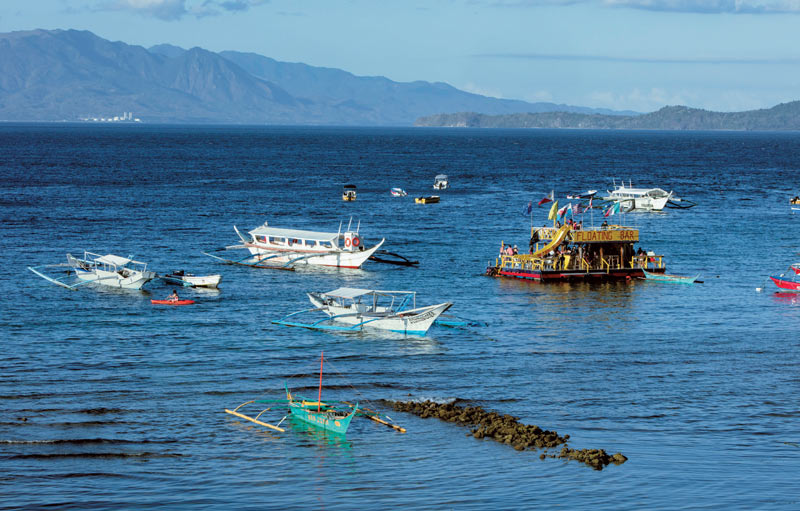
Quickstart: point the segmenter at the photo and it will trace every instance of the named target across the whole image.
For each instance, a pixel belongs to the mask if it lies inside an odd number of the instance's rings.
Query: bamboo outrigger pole
[[[233,410],[225,409],[225,412],[230,414],[247,420],[255,423],[262,426],[281,432],[286,432],[283,428],[278,427],[259,420],[258,419],[263,411],[255,418],[253,418],[238,412],[239,408],[248,404],[254,403],[256,401],[248,401],[239,406]]]

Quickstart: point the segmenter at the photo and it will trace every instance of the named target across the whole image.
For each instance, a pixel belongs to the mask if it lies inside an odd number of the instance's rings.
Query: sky
[[[211,51],[231,50],[256,53],[284,61],[339,68],[361,76],[383,76],[402,82],[416,81],[445,82],[459,89],[495,97],[644,112],[654,111],[666,105],[681,105],[718,111],[737,111],[771,107],[779,103],[800,99],[800,0],[1,0],[0,5],[0,32],[40,29],[87,29],[102,38],[147,47],[165,42],[185,48],[201,47]]]

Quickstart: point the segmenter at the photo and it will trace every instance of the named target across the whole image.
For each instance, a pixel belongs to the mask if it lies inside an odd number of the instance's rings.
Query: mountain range
[[[655,112],[639,115],[616,115],[588,114],[565,112],[527,113],[500,115],[490,115],[467,112],[451,114],[439,114],[420,118],[416,121],[415,126],[438,127],[524,128],[625,129],[656,130],[800,130],[800,100],[777,105],[771,108],[739,112],[716,112],[682,106],[667,106]]]
[[[404,83],[381,77],[356,76],[343,70],[282,62],[258,54],[227,51],[217,53],[198,48],[186,49],[164,44],[147,48],[103,39],[88,31],[66,30],[35,30],[0,34],[0,121],[76,121],[83,118],[108,117],[128,112],[145,122],[160,123],[278,124],[392,126],[412,125],[418,118],[442,112],[479,111],[488,114],[511,114],[537,112],[565,112],[609,115],[631,113],[554,104],[492,98],[459,90],[447,84],[419,81]]]

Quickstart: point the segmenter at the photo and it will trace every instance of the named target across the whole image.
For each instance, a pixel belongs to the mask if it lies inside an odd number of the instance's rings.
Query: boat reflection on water
[[[352,445],[345,435],[337,432],[320,428],[306,422],[294,415],[290,415],[288,423],[292,432],[299,434],[297,442],[303,442],[307,441],[317,447],[322,447],[326,448],[335,447],[335,453],[351,455]]]
[[[776,292],[772,294],[776,301],[788,303],[792,305],[800,306],[800,293],[792,292]]]

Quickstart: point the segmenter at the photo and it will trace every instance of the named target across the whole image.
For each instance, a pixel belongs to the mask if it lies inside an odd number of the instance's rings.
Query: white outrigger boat
[[[668,192],[660,188],[634,188],[630,181],[627,187],[624,183],[620,185],[615,185],[614,191],[607,191],[607,195],[602,200],[619,203],[621,211],[628,212],[655,211],[661,211],[666,207],[686,209],[695,205],[693,202],[682,200],[676,196],[672,190]],[[686,202],[688,205],[680,205],[679,202]]]
[[[222,278],[220,274],[200,276],[185,272],[182,270],[178,270],[171,273],[158,276],[164,281],[170,284],[179,285],[185,287],[196,287],[217,288]]]
[[[241,240],[243,244],[226,247],[222,250],[246,248],[250,255],[240,260],[231,260],[207,253],[207,255],[230,264],[240,264],[263,268],[292,269],[293,265],[300,264],[347,268],[358,268],[383,245],[385,238],[372,247],[366,248],[359,234],[360,222],[355,230],[351,230],[352,219],[343,233],[340,226],[338,232],[321,232],[271,227],[267,223],[248,232],[249,237],[244,236],[234,225],[234,229]],[[344,246],[339,246],[340,239]]]
[[[84,284],[96,284],[116,288],[139,290],[145,284],[156,277],[156,272],[148,271],[146,263],[123,257],[110,254],[101,255],[85,251],[83,258],[78,258],[67,253],[67,264],[44,265],[35,267],[28,267],[29,270],[41,277],[57,285],[73,290]],[[57,278],[46,275],[42,270],[43,268],[67,267],[72,269],[79,282],[69,285],[65,280],[68,276]]]
[[[293,313],[272,323],[283,325],[325,330],[354,331],[371,328],[412,335],[425,335],[434,322],[454,304],[448,302],[416,308],[416,291],[392,291],[374,290],[342,287],[327,293],[307,293],[314,308]],[[327,316],[312,323],[303,323],[291,318],[304,313],[322,311]],[[341,325],[331,324],[332,321]]]

